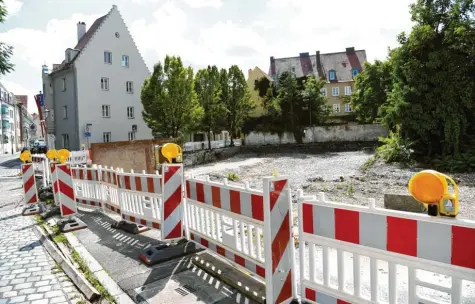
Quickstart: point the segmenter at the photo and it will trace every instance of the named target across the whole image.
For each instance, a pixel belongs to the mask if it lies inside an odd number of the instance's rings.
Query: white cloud
[[[18,0],[4,0],[4,3],[8,12],[7,18],[11,16],[16,15],[21,9],[24,3]]]
[[[168,2],[159,7],[153,14],[153,20],[150,24],[143,20],[138,20],[132,23],[130,27],[133,37],[142,53],[149,52],[155,54],[151,60],[153,64],[162,59],[167,55],[180,55],[182,59],[192,63],[196,66],[202,66],[210,64],[216,64],[223,67],[227,67],[232,63],[239,64],[242,59],[232,57],[226,55],[226,50],[235,46],[251,46],[254,48],[264,50],[265,46],[257,33],[253,32],[251,28],[242,26],[229,22],[224,23],[220,22],[209,28],[201,30],[199,36],[194,41],[185,37],[187,30],[194,25],[190,24],[187,14],[173,2]]]
[[[77,42],[77,34],[76,25],[78,21],[84,21],[87,25],[91,25],[95,19],[100,15],[95,15],[73,14],[70,19],[65,20],[51,19],[46,26],[46,31],[24,28],[15,28],[0,34],[0,40],[14,47],[13,63],[19,60],[27,61],[33,67],[37,69],[39,75],[42,64],[62,63],[64,56],[64,50],[69,47],[73,47]]]
[[[221,0],[182,0],[189,6],[195,8],[209,7],[216,8],[220,8],[223,4]]]

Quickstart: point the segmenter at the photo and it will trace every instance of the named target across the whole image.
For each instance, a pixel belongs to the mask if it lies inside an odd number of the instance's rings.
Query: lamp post
[[[50,110],[46,108],[46,105],[44,111],[45,112],[45,116],[44,120],[45,132],[47,148],[46,150],[49,150],[50,146],[48,133],[47,130],[47,119],[49,115],[50,111]]]

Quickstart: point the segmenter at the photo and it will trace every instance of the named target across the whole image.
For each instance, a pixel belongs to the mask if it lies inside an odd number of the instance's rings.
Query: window
[[[133,132],[128,132],[128,140],[130,141],[135,140],[135,133]]]
[[[338,113],[340,112],[340,104],[333,104],[333,112]]]
[[[350,113],[348,112],[352,112],[351,105],[347,103],[346,105],[345,103],[345,112]]]
[[[105,118],[110,118],[110,105],[102,105],[102,116]]]
[[[345,95],[347,96],[351,95],[352,91],[351,86],[345,86]]]
[[[111,140],[111,132],[104,132],[103,135],[103,141],[106,142],[110,142]]]
[[[293,73],[295,73],[295,67],[291,67],[292,74]]]
[[[353,69],[352,72],[352,76],[354,77],[358,75],[358,69]]]
[[[62,134],[63,148],[68,149],[69,149],[69,134]]]
[[[320,91],[323,97],[324,95],[326,98],[327,94],[327,89],[326,88],[322,88]]]
[[[336,78],[336,74],[334,70],[330,70],[329,73],[329,79],[331,80],[335,80]]]
[[[127,116],[129,119],[133,119],[134,117],[134,107],[130,106],[128,107],[127,108]]]
[[[109,90],[109,79],[105,77],[102,77],[101,80],[101,89],[106,91]]]
[[[104,51],[104,63],[108,64],[112,64],[112,53],[108,51]]]
[[[13,116],[13,112],[14,111],[10,110],[10,118],[13,118],[14,114]]]
[[[68,113],[67,109],[68,110],[67,106],[63,106],[63,119],[67,119],[68,117]]]
[[[122,65],[123,67],[127,67],[128,69],[129,65],[129,56],[125,55],[122,55]]]
[[[333,87],[332,90],[332,96],[339,96],[339,87]]]
[[[66,91],[66,78],[62,78],[62,91]]]
[[[126,84],[126,89],[127,93],[133,93],[133,82],[131,81],[127,81]]]

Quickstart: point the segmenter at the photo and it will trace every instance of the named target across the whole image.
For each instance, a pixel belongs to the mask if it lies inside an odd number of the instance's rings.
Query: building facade
[[[284,72],[289,72],[298,77],[313,75],[321,78],[325,80],[325,85],[321,93],[328,98],[328,104],[331,108],[331,116],[336,117],[351,114],[352,110],[349,103],[345,102],[344,97],[351,95],[354,84],[354,77],[363,71],[365,63],[367,59],[365,50],[357,50],[353,47],[348,47],[344,52],[327,53],[323,54],[318,51],[313,56],[308,53],[301,53],[296,57],[278,58],[270,57],[270,65],[269,74],[271,78],[275,80]]]
[[[5,154],[12,154],[18,151],[17,141],[16,134],[16,126],[20,123],[16,121],[15,116],[16,99],[14,98],[14,94],[10,92],[0,83],[0,95],[1,113],[0,120],[1,130],[0,153]]]
[[[80,21],[77,25],[78,44],[73,48],[68,48],[65,52],[65,60],[60,64],[54,64],[51,72],[44,65],[42,71],[43,89],[47,127],[48,133],[54,133],[56,140],[54,145],[58,148],[66,148],[72,150],[77,150],[91,143],[134,140],[152,138],[151,130],[146,126],[141,114],[143,109],[140,99],[140,91],[144,80],[150,73],[126,26],[115,4],[108,14],[97,19],[86,32],[86,23]]]

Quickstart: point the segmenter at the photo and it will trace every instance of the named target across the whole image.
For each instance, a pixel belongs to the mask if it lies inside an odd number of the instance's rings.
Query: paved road
[[[41,304],[56,303],[74,303],[80,300],[78,291],[63,272],[57,269],[53,260],[40,244],[32,229],[35,223],[34,218],[21,216],[23,193],[21,178],[0,178],[0,304],[21,303]],[[13,160],[7,160],[8,164],[4,166],[5,161],[0,157],[0,177],[3,169],[18,169],[18,161],[15,166]]]

